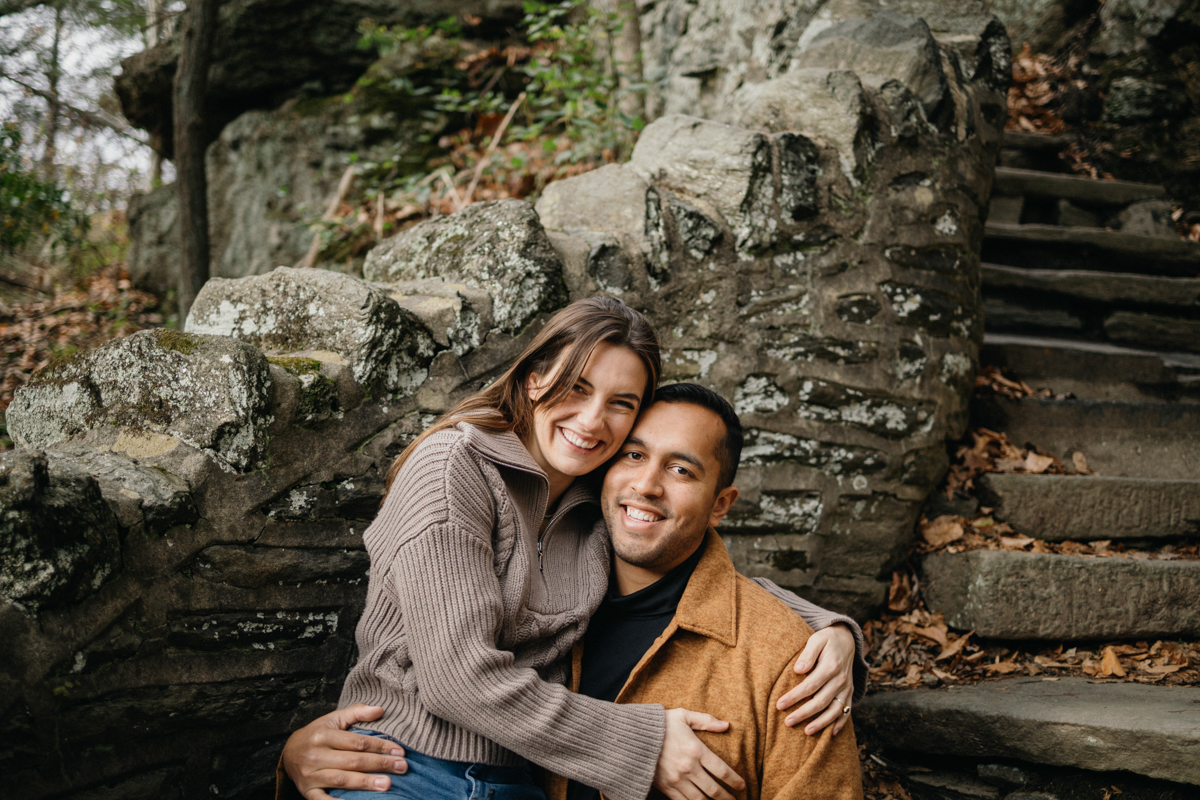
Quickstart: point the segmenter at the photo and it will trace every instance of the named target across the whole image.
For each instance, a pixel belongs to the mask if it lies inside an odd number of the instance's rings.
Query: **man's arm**
[[[861,769],[852,724],[848,720],[844,729],[835,735],[831,727],[827,727],[817,736],[806,736],[784,725],[786,711],[777,710],[777,703],[796,684],[797,678],[790,666],[795,657],[783,669],[772,691],[770,709],[766,718],[766,727],[760,734],[762,750],[761,800],[863,800]]]

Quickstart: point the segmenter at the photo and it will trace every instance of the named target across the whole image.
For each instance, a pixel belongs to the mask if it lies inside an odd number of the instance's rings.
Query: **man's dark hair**
[[[733,484],[737,471],[744,439],[742,426],[738,417],[730,403],[714,391],[700,385],[691,383],[675,383],[659,387],[654,394],[654,402],[677,403],[686,403],[696,405],[712,411],[719,416],[724,424],[726,433],[723,441],[716,451],[720,470],[717,492]]]

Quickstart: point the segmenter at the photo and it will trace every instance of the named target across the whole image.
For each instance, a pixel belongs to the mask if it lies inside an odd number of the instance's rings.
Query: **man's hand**
[[[320,717],[292,734],[283,748],[282,761],[285,770],[303,796],[309,800],[333,800],[323,789],[332,788],[377,791],[386,791],[391,786],[391,778],[368,773],[404,774],[407,770],[404,751],[393,742],[381,738],[353,733],[345,730],[353,725],[378,719],[383,713],[383,708],[356,704]]]
[[[663,746],[656,767],[653,785],[672,800],[702,800],[706,797],[716,800],[735,800],[718,780],[738,791],[745,789],[745,781],[699,740],[693,731],[725,732],[730,725],[707,714],[681,709],[671,709],[666,712],[666,730]]]
[[[794,726],[807,719],[814,717],[804,730],[807,735],[815,735],[832,723],[835,736],[844,727],[850,716],[843,710],[850,708],[854,692],[853,671],[856,648],[853,634],[844,625],[833,625],[811,635],[794,668],[797,674],[811,673],[797,686],[780,698],[777,705],[778,710],[783,711],[807,697],[812,697],[806,703],[787,717],[784,724]]]

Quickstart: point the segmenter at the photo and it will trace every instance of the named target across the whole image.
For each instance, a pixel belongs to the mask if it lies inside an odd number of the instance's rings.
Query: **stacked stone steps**
[[[988,332],[1040,334],[1171,352],[1200,352],[1200,245],[1175,236],[1170,218],[1171,208],[1162,186],[1122,181],[1102,181],[1020,167],[1000,166],[997,171],[982,251],[985,306]],[[1033,150],[1032,142],[1016,140],[1019,153]]]
[[[996,396],[974,402],[970,425],[1005,433],[1018,446],[1032,445],[1071,464],[1073,453],[1084,454],[1093,475],[987,474],[978,479],[978,501],[1020,534],[1048,541],[1109,542],[1153,552],[1200,535],[1200,245],[1165,236],[1105,228],[1131,219],[1127,211],[1141,203],[1165,205],[1161,186],[1092,180],[1028,169],[1046,165],[1052,149],[1030,139],[1006,140],[983,247],[982,285],[985,302],[985,336],[980,363],[1002,367],[1005,373],[1053,396],[1015,400]],[[862,726],[891,752],[939,757],[921,762],[939,770],[959,758],[956,769],[911,783],[915,798],[1003,797],[1004,793],[974,777],[971,761],[1005,759],[1056,768],[1131,772],[1185,785],[1181,798],[1200,784],[1200,691],[1184,688],[1041,676],[873,694],[862,708]],[[951,627],[992,643],[1019,643],[1022,647],[1200,637],[1200,562],[1159,558],[1072,555],[1009,550],[929,553],[921,562],[922,592],[929,610],[942,613]]]
[[[1200,535],[1200,405],[1186,403],[994,398],[974,405],[972,425],[1005,432],[1016,445],[1031,444],[1070,463],[1074,453],[1083,453],[1095,475],[990,474],[979,478],[979,499],[1020,534],[1049,541],[1116,541],[1149,550]],[[932,610],[943,612],[952,627],[975,631],[983,638],[1007,640],[1077,641],[1200,636],[1200,562],[1030,553],[1019,550],[932,554],[922,562],[926,601]]]

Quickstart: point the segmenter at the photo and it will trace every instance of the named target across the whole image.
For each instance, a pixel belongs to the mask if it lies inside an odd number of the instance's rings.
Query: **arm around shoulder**
[[[863,800],[861,769],[853,728],[850,722],[835,736],[832,725],[811,737],[799,730],[784,726],[785,711],[776,711],[776,702],[795,686],[798,679],[791,668],[799,652],[782,671],[772,691],[770,711],[767,717],[767,729],[762,736],[763,746],[761,800]]]

